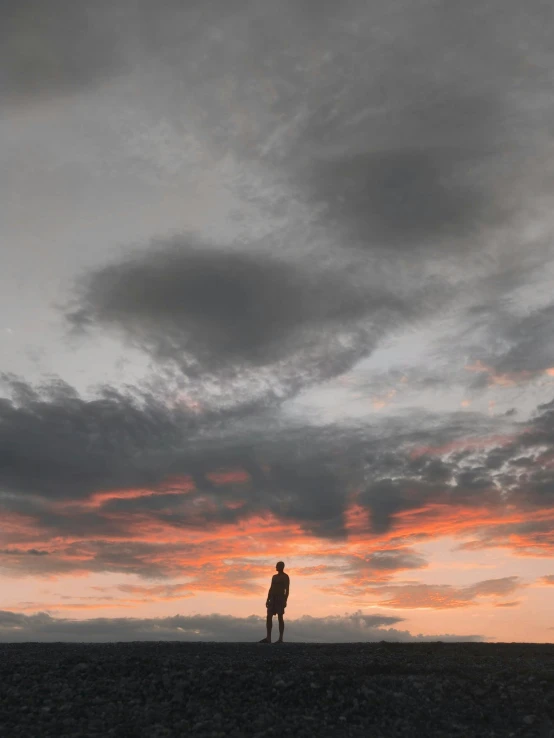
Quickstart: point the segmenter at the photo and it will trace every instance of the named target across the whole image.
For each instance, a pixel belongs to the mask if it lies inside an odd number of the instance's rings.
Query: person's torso
[[[286,590],[288,586],[288,575],[282,574],[277,574],[273,576],[272,581],[271,590],[273,594],[278,595],[284,595]]]

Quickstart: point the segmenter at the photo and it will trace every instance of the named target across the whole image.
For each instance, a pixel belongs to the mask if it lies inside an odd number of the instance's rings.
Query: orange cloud
[[[521,604],[521,600],[517,600],[513,601],[505,602],[494,603],[493,606],[496,607],[515,607]]]
[[[397,393],[397,389],[392,389],[382,395],[372,398],[372,404],[375,409],[381,409],[389,405],[391,400]]]
[[[168,601],[194,597],[194,593],[190,591],[190,586],[186,583],[178,583],[174,584],[166,584],[150,586],[132,585],[118,585],[117,590],[125,593],[143,595],[140,601],[157,602]]]
[[[85,575],[89,572],[119,572],[142,575],[186,578],[186,583],[120,590],[123,595],[143,595],[150,601],[172,600],[206,591],[245,596],[259,595],[266,585],[267,563],[275,558],[299,560],[310,556],[310,565],[298,567],[298,575],[305,579],[327,577],[337,583],[330,590],[348,596],[367,596],[368,587],[385,586],[398,572],[427,566],[408,546],[417,541],[446,537],[473,538],[460,544],[459,549],[507,548],[520,556],[551,557],[554,553],[554,509],[519,509],[505,502],[496,488],[487,489],[478,502],[454,504],[448,487],[435,493],[434,501],[417,504],[417,491],[407,489],[405,496],[417,506],[392,513],[394,523],[390,530],[376,536],[371,527],[371,510],[357,502],[356,492],[350,495],[344,514],[345,538],[325,540],[307,532],[307,524],[263,511],[237,518],[220,512],[238,510],[246,506],[247,490],[241,494],[240,486],[253,483],[249,474],[241,468],[212,470],[204,478],[221,489],[199,490],[190,475],[168,477],[154,489],[101,490],[82,501],[42,501],[38,515],[10,513],[2,517],[2,532],[7,544],[3,559],[8,570],[19,576]],[[439,588],[384,592],[380,604],[389,607],[465,607],[470,598],[483,595],[468,591]],[[447,454],[457,450],[505,446],[518,439],[516,435],[493,435],[482,438],[461,440],[413,449],[410,457]],[[44,520],[67,521],[66,530],[72,530],[71,521],[76,518],[78,534],[53,534],[46,523],[38,522],[45,511]],[[545,468],[554,464],[554,452],[547,450],[535,462]],[[163,500],[146,500],[164,495],[176,496],[165,509]],[[46,556],[30,556],[24,549],[47,550]],[[109,505],[113,500],[138,501],[136,505]],[[498,604],[505,608],[517,604],[510,601]],[[554,583],[543,577],[544,586]]]
[[[459,545],[461,549],[506,546],[518,551],[530,543],[527,533],[518,532],[518,526],[553,520],[549,530],[554,530],[554,511],[525,511],[428,505],[396,515],[396,528],[376,537],[363,523],[365,511],[353,501],[348,510],[348,537],[343,541],[326,541],[305,533],[298,524],[285,524],[272,515],[257,515],[238,524],[221,525],[216,528],[187,531],[186,539],[169,524],[154,530],[152,521],[144,519],[143,526],[132,525],[133,539],[125,540],[104,538],[104,543],[87,541],[50,545],[50,557],[33,557],[38,560],[48,559],[60,562],[60,575],[110,570],[110,561],[117,561],[117,570],[133,572],[136,560],[144,568],[160,565],[167,576],[187,581],[149,585],[118,585],[110,590],[118,595],[115,600],[100,596],[93,602],[57,603],[48,608],[89,610],[132,606],[146,602],[168,602],[191,597],[200,592],[212,592],[237,597],[262,597],[267,587],[268,565],[278,558],[294,562],[306,555],[317,562],[308,566],[286,565],[306,583],[323,578],[330,583],[319,590],[345,597],[359,605],[397,609],[442,609],[474,606],[483,597],[502,597],[520,585],[515,578],[492,580],[461,589],[447,585],[389,584],[400,571],[426,567],[426,562],[407,546],[410,541],[479,533],[479,540]],[[544,540],[544,554],[554,554],[552,541]],[[503,599],[497,607],[514,607],[519,603]],[[25,567],[29,558],[11,555]],[[545,586],[554,584],[552,575],[541,580]],[[13,610],[36,610],[36,606],[17,606]]]
[[[250,481],[250,476],[246,471],[239,469],[224,471],[216,472],[211,472],[205,475],[207,478],[215,484],[219,485],[232,484],[243,484]]]
[[[94,493],[84,500],[73,500],[50,501],[49,506],[52,511],[62,513],[74,513],[79,510],[85,511],[99,509],[106,503],[113,500],[136,499],[160,495],[178,495],[193,492],[196,488],[194,481],[189,475],[175,476],[166,478],[163,483],[155,487],[149,488],[117,489],[99,491]]]
[[[410,457],[414,459],[424,455],[445,455],[457,450],[468,450],[483,449],[493,446],[505,446],[514,441],[518,436],[514,434],[512,435],[493,435],[480,438],[466,439],[460,439],[438,446],[421,446],[414,449],[410,452]]]
[[[554,586],[554,575],[545,575],[537,580],[538,585],[549,586]]]
[[[133,599],[117,598],[117,601],[112,598],[104,598],[109,601],[81,602],[68,603],[57,601],[53,603],[30,602],[24,603],[18,603],[8,609],[19,612],[34,612],[41,611],[50,613],[62,610],[71,610],[92,611],[105,609],[124,608],[134,609],[138,605],[145,604],[143,603],[152,601],[146,597],[145,598]],[[187,597],[191,597],[194,595],[183,595],[183,598]]]
[[[466,370],[474,372],[482,372],[487,373],[487,384],[491,386],[510,387],[526,382],[541,374],[546,374],[550,376],[554,376],[554,368],[543,370],[534,371],[528,370],[523,370],[511,372],[498,372],[492,367],[483,363],[482,361],[478,360],[473,363],[465,366]]]
[[[340,585],[336,587],[321,587],[319,590],[350,598],[368,597],[373,599],[365,599],[363,606],[375,606],[394,609],[429,609],[438,610],[460,608],[478,605],[481,597],[499,597],[526,586],[517,576],[511,576],[498,579],[488,580],[464,587],[456,587],[448,584],[430,585],[421,583],[402,585],[375,585],[371,582],[356,586]]]
[[[459,543],[461,551],[496,547],[509,549],[517,555],[551,557],[554,553],[554,510],[519,510],[512,506],[478,507],[436,502],[395,513],[393,529],[377,536],[369,528],[370,513],[365,508],[357,504],[354,495],[346,513],[346,539],[328,541],[307,533],[299,523],[283,521],[271,514],[255,515],[243,520],[211,527],[187,528],[185,543],[182,528],[168,517],[164,520],[152,519],[147,513],[133,514],[115,513],[105,517],[117,525],[118,535],[98,532],[93,542],[73,536],[51,538],[45,543],[47,534],[17,516],[3,520],[3,527],[12,530],[17,539],[24,539],[24,547],[47,551],[49,556],[31,556],[23,550],[2,556],[10,571],[44,576],[53,571],[59,574],[83,575],[90,571],[138,571],[156,566],[169,577],[188,576],[190,590],[236,591],[251,592],[252,579],[265,576],[267,558],[296,559],[305,555],[322,561],[328,556],[350,569],[347,580],[361,584],[366,574],[352,569],[351,560],[367,557],[377,550],[396,553],[411,542],[446,537],[464,538],[472,534],[475,539]],[[373,580],[385,581],[406,567],[400,560],[390,568],[372,572]],[[246,558],[265,563],[242,566],[240,562]],[[242,575],[237,578],[237,563]]]
[[[15,541],[43,540],[43,536],[38,533],[36,518],[31,514],[26,515],[13,511],[1,511],[1,522],[2,540],[6,542]]]
[[[163,486],[157,488],[141,489],[132,489],[103,491],[91,495],[85,503],[83,503],[83,507],[89,507],[94,508],[101,507],[105,502],[116,499],[134,499],[164,494],[183,494],[195,490],[195,485],[193,481],[190,477],[182,477],[178,480],[166,481]]]
[[[52,511],[64,513],[70,511],[74,513],[79,509],[84,511],[101,508],[105,503],[115,500],[127,500],[164,495],[182,495],[191,493],[197,490],[194,480],[188,475],[168,476],[164,481],[155,487],[149,488],[119,489],[105,490],[94,493],[84,500],[74,501],[53,501],[48,504]],[[230,470],[206,473],[206,478],[211,482],[217,485],[245,484],[250,481],[250,475],[245,471],[240,469]],[[214,509],[211,501],[206,498],[197,497],[193,503],[198,513],[200,507],[205,511],[209,509]],[[238,502],[233,506],[232,502],[226,505],[231,509],[242,506],[243,502]]]

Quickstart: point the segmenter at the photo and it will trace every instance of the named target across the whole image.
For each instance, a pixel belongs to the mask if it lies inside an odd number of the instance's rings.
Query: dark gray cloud
[[[448,355],[452,369],[449,375],[444,375],[443,380],[464,386],[472,394],[479,394],[491,388],[519,390],[520,397],[531,384],[548,381],[549,372],[554,366],[554,352],[552,348],[552,319],[554,308],[551,303],[535,309],[521,306],[517,310],[509,298],[499,298],[473,307],[467,311],[461,311],[461,328],[456,328],[452,335],[438,339],[435,355]],[[512,407],[506,414],[515,414],[518,410]]]
[[[0,401],[0,479],[2,511],[30,517],[45,535],[69,534],[86,540],[107,536],[117,540],[129,534],[124,515],[143,514],[172,526],[195,528],[239,521],[254,513],[269,511],[284,520],[300,522],[306,530],[326,537],[345,536],[344,513],[350,492],[367,479],[385,476],[401,459],[396,453],[383,450],[393,436],[397,442],[414,443],[418,436],[392,428],[387,439],[377,439],[366,431],[331,425],[325,428],[280,427],[269,414],[243,423],[179,410],[169,410],[159,398],[110,392],[87,402],[61,383],[42,390],[15,381],[15,399]],[[150,488],[156,495],[127,498],[114,496],[88,508],[71,509],[52,505],[55,501],[84,501],[102,490],[126,490]],[[376,492],[367,498],[367,503],[380,509],[385,523],[405,502],[400,492],[388,502]],[[217,470],[242,472],[244,480],[222,485],[214,484],[209,475]],[[27,534],[6,533],[6,542],[23,549]],[[468,432],[462,422],[459,428],[443,429],[443,437]],[[41,557],[41,571],[57,565],[50,557]],[[133,555],[126,564],[120,557],[121,566],[142,566]],[[193,492],[181,479],[186,476],[193,480]],[[211,506],[198,506],[199,499],[209,499]],[[112,566],[100,556],[98,566]],[[96,552],[90,556],[90,566],[97,557]],[[115,566],[120,554],[114,553]]]
[[[489,227],[528,217],[531,192],[524,182],[530,171],[529,152],[551,135],[539,111],[549,88],[548,74],[553,62],[553,49],[543,2],[534,0],[524,14],[517,5],[492,1],[455,7],[441,3],[348,3],[304,13],[292,2],[276,8],[266,4],[258,14],[240,12],[204,29],[202,64],[186,66],[186,51],[165,52],[163,94],[177,120],[184,107],[180,98],[187,85],[197,105],[186,108],[203,135],[219,152],[231,151],[241,160],[264,162],[311,208],[325,204],[319,222],[336,232],[337,246],[361,246],[378,251],[395,249],[400,256],[447,256],[482,250],[482,234]],[[278,204],[264,201],[264,193],[249,192],[269,209]]]
[[[255,615],[243,618],[219,614],[176,616],[164,618],[93,618],[78,620],[53,616],[45,611],[30,615],[0,610],[0,642],[36,641],[41,642],[92,642],[153,640],[158,641],[217,641],[254,642],[265,628],[265,619]],[[437,641],[460,642],[482,641],[485,637],[478,635],[459,636],[450,634],[423,636],[389,627],[404,620],[398,616],[370,615],[357,612],[340,616],[317,617],[305,616],[295,619],[287,619],[287,641],[294,642],[368,642],[374,641],[419,642]]]
[[[4,532],[6,569],[39,573],[81,566],[96,571],[124,571],[162,577],[170,573],[165,563],[157,559],[150,544],[122,544],[133,531],[135,516],[183,530],[202,530],[248,519],[253,514],[273,513],[280,520],[299,523],[304,530],[327,539],[346,536],[345,513],[353,494],[369,512],[372,530],[379,535],[394,529],[396,514],[433,503],[501,510],[508,502],[525,511],[552,506],[553,485],[550,462],[554,436],[551,403],[540,406],[532,422],[518,425],[502,446],[497,443],[500,419],[480,418],[479,414],[455,413],[448,419],[405,415],[399,422],[383,423],[377,432],[366,427],[278,427],[261,414],[258,426],[251,417],[244,425],[170,410],[150,396],[142,401],[116,394],[87,402],[56,386],[47,397],[37,399],[37,390],[19,385],[19,402],[0,402],[0,469],[1,505],[5,521],[14,513],[29,521],[29,531],[8,528]],[[85,558],[78,550],[61,550],[48,556],[31,556],[24,551],[45,549],[36,545],[37,530],[42,538],[69,535],[88,546]],[[487,446],[462,447],[481,424],[480,435],[492,437]],[[227,484],[214,481],[213,472],[231,473]],[[91,495],[103,491],[121,490],[93,503]],[[533,521],[528,533],[534,535],[548,522]],[[125,490],[151,490],[152,494],[125,495]],[[535,459],[533,465],[520,465],[525,456]],[[520,522],[510,527],[525,533]]]
[[[256,512],[269,511],[285,520],[300,521],[307,529],[329,537],[344,534],[344,512],[347,490],[355,473],[353,448],[360,446],[354,437],[348,441],[338,429],[308,430],[266,428],[264,433],[249,432],[241,438],[233,421],[227,429],[219,418],[208,418],[181,411],[170,411],[153,397],[136,397],[115,393],[89,402],[58,391],[56,398],[41,398],[38,392],[18,386],[20,402],[0,402],[0,486],[5,493],[1,500],[2,510],[34,517],[42,531],[64,530],[76,537],[108,536],[118,538],[129,534],[120,513],[144,513],[172,525],[195,528],[238,521]],[[125,490],[138,488],[156,491],[156,495],[130,499],[108,499],[92,509],[67,510],[49,504],[57,500],[82,501],[103,490]],[[209,479],[210,472],[240,470],[249,480],[220,486]],[[181,478],[186,475],[194,480],[195,491],[192,495]],[[206,510],[197,504],[200,498],[212,500],[213,506]],[[229,502],[243,501],[242,507],[228,507]]]
[[[290,261],[263,253],[235,252],[200,243],[193,235],[163,242],[144,253],[100,269],[84,277],[66,317],[77,332],[93,326],[117,330],[128,340],[149,352],[160,362],[174,362],[186,377],[207,384],[209,379],[228,381],[234,395],[241,384],[253,392],[260,377],[266,384],[265,393],[268,400],[289,397],[307,385],[340,374],[369,353],[388,330],[432,312],[447,299],[447,287],[434,279],[408,284],[382,279],[379,273],[361,273],[350,265],[318,266],[300,258]]]
[[[554,367],[554,302],[543,307],[518,315],[498,311],[489,316],[490,343],[496,351],[481,351],[477,357],[494,370],[488,381],[494,380],[494,374],[510,376],[515,375],[514,379],[519,382],[531,379],[548,369]]]
[[[14,402],[2,397],[0,402],[0,484],[4,490],[16,490],[21,493],[40,494],[47,498],[78,498],[93,491],[120,485],[131,486],[135,484],[154,483],[167,473],[163,460],[175,449],[182,449],[185,434],[199,425],[193,414],[180,410],[172,411],[152,396],[138,396],[107,389],[95,400],[85,402],[63,381],[35,389],[20,381],[16,381]],[[4,377],[10,386],[10,377]],[[144,455],[147,450],[148,461]]]
[[[486,228],[528,215],[529,200],[535,201],[533,183],[522,179],[541,167],[528,155],[550,137],[541,112],[553,51],[542,2],[532,0],[528,14],[495,0],[454,8],[432,2],[323,5],[285,3],[286,12],[267,2],[254,15],[246,2],[182,5],[171,0],[155,5],[120,2],[85,11],[83,3],[72,4],[64,20],[79,29],[80,17],[94,16],[87,26],[91,47],[112,68],[109,38],[116,37],[117,55],[133,53],[125,72],[139,75],[146,100],[175,131],[193,130],[214,157],[231,155],[238,162],[271,167],[271,177],[285,186],[287,201],[300,199],[314,214],[313,240],[332,240],[336,252],[344,255],[345,246],[364,246],[371,258],[354,282],[312,277],[325,283],[320,291],[291,276],[299,267],[291,262],[274,265],[275,281],[268,279],[261,262],[213,248],[218,269],[202,249],[156,285],[147,282],[147,263],[107,268],[93,285],[105,294],[88,294],[79,316],[103,326],[118,326],[129,339],[164,359],[176,359],[188,373],[217,371],[217,378],[250,368],[249,384],[266,383],[265,396],[284,397],[307,383],[335,375],[372,350],[386,328],[382,312],[395,313],[394,325],[428,294],[430,285],[414,286],[433,272],[433,289],[447,291],[452,287],[437,265],[457,260],[462,280],[485,264],[490,279],[497,279],[499,293],[522,283],[523,248],[507,273],[503,264],[461,262],[460,257],[481,254]],[[270,210],[284,205],[280,198],[242,177],[232,184],[236,192]],[[94,80],[96,62],[82,53],[76,57]],[[433,296],[425,309],[440,311],[443,303]],[[125,289],[106,294],[118,275]],[[87,47],[87,34],[65,33]],[[268,362],[280,372],[259,377]],[[406,288],[406,258],[413,273]],[[51,25],[45,24],[41,32],[47,42]],[[12,23],[21,22],[10,2]],[[179,279],[189,297],[174,289]],[[473,375],[476,384],[487,382],[485,375]],[[62,74],[75,74],[67,64]],[[260,246],[269,253],[274,244]]]
[[[381,449],[366,455],[366,482],[358,500],[370,509],[373,529],[381,533],[391,530],[394,514],[400,510],[416,509],[427,503],[462,505],[478,509],[504,509],[508,503],[520,510],[542,510],[552,508],[554,487],[552,469],[554,458],[554,413],[552,402],[538,407],[534,417],[527,423],[520,422],[510,429],[497,427],[496,432],[473,433],[453,432],[454,426],[423,430],[417,439],[417,431],[409,435],[410,443],[397,445],[392,452],[386,453]],[[497,540],[509,531],[529,535],[529,546],[535,533],[538,542],[542,531],[546,532],[551,524],[550,520],[537,520],[528,524],[518,523],[497,526],[487,527],[483,534],[483,542],[493,534]],[[530,453],[532,463],[522,465],[521,459]],[[542,544],[549,546],[549,538],[543,534]],[[478,443],[479,437],[486,439],[488,434],[490,441]],[[468,448],[463,448],[464,436]],[[459,440],[462,448],[458,450]]]
[[[264,162],[311,206],[326,202],[323,223],[341,230],[340,244],[399,248],[405,256],[416,247],[419,254],[439,239],[438,253],[448,255],[462,246],[477,249],[476,231],[524,211],[528,202],[516,186],[528,169],[526,154],[549,131],[540,113],[554,52],[543,2],[531,0],[524,14],[516,3],[489,2],[455,7],[423,0],[418,2],[322,4],[286,2],[278,7],[264,1],[254,14],[246,1],[182,4],[169,0],[157,4],[118,2],[87,7],[84,2],[58,2],[47,11],[36,0],[5,0],[4,52],[11,88],[28,92],[41,85],[48,89],[87,85],[122,68],[129,74],[141,74],[147,99],[179,130],[192,125],[216,152],[232,152],[239,160]],[[251,191],[253,199],[264,195]]]
[[[506,214],[495,201],[493,190],[487,188],[482,180],[470,177],[470,172],[480,160],[481,151],[464,155],[459,149],[426,148],[415,147],[411,149],[392,149],[388,151],[358,152],[343,158],[316,163],[313,168],[311,186],[314,198],[326,204],[323,216],[330,226],[337,225],[346,235],[346,243],[386,253],[392,247],[412,256],[414,248],[430,250],[438,239],[444,240],[441,249],[433,248],[435,254],[441,256],[457,253],[460,247],[460,238],[474,236],[485,226],[499,220]],[[471,239],[467,244],[476,247],[479,242]]]
[[[41,95],[45,96],[88,89],[110,77],[124,67],[123,47],[126,22],[108,0],[101,0],[92,5],[81,0],[52,0],[46,4],[38,0],[3,0],[0,4],[0,88],[4,99]]]
[[[496,252],[486,238],[488,230],[529,219],[537,163],[528,154],[549,135],[536,111],[544,92],[552,45],[538,20],[545,10],[536,2],[528,18],[514,5],[511,18],[496,0],[480,7],[448,8],[441,3],[395,4],[394,10],[354,3],[313,13],[288,4],[285,14],[266,4],[254,17],[241,2],[219,15],[215,3],[204,11],[194,4],[184,13],[172,2],[157,11],[138,8],[134,28],[145,56],[155,61],[157,89],[148,89],[152,102],[178,130],[191,126],[211,151],[235,156],[238,162],[271,167],[271,176],[286,188],[286,201],[300,199],[314,214],[311,250],[332,248],[337,255],[333,277],[311,267],[284,248],[278,261],[274,242],[260,243],[257,257],[200,244],[196,237],[182,236],[180,255],[163,245],[144,257],[95,271],[72,318],[75,324],[115,329],[162,361],[176,361],[187,375],[227,381],[228,394],[235,394],[240,381],[274,402],[293,395],[302,387],[335,376],[372,351],[380,339],[410,316],[416,319],[439,312],[470,285],[478,302],[494,287],[489,307],[494,313],[507,293],[537,274],[528,266],[528,250],[508,244]],[[245,178],[237,177],[236,192],[266,209],[281,208],[283,200],[260,187],[248,189]],[[505,357],[505,363],[545,363],[550,352],[537,333],[537,341]],[[487,372],[464,376],[474,391],[490,383]],[[484,354],[481,343],[469,346],[472,354]],[[458,291],[448,275],[455,263]]]
[[[249,255],[222,250],[189,248],[190,238],[185,236],[180,243],[170,244],[162,251],[156,249],[132,260],[103,268],[89,277],[82,307],[68,317],[78,327],[93,323],[120,326],[136,339],[153,345],[154,352],[161,358],[178,358],[180,354],[191,355],[203,369],[209,370],[222,363],[244,362],[257,366],[280,360],[298,346],[288,346],[297,331],[305,344],[310,332],[340,326],[378,309],[407,310],[401,300],[379,288],[365,290],[347,275],[320,272],[264,255]]]

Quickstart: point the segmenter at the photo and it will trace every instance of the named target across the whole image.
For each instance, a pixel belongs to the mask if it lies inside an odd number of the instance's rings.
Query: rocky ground
[[[165,736],[280,736],[462,737],[481,736],[554,738],[554,645],[528,644],[445,643],[269,644],[152,642],[100,644],[38,643],[0,644],[0,735],[12,738],[111,736],[119,738],[155,738]]]

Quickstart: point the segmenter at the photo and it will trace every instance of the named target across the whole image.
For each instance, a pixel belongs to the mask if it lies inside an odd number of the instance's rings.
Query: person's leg
[[[273,617],[270,611],[268,610],[267,618],[266,622],[267,636],[267,643],[271,643],[272,621],[272,617]]]
[[[283,614],[279,614],[278,616],[279,626],[279,641],[281,642],[283,641],[284,627],[284,618]]]

